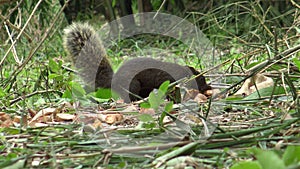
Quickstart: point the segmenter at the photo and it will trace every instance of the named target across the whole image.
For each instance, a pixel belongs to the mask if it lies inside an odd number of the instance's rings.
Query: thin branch
[[[19,8],[19,7],[23,2],[25,0],[20,0],[22,1],[18,2],[18,4],[13,8],[8,11],[10,11],[3,19],[3,21],[1,21],[0,25],[0,29],[1,31],[1,26],[4,22],[8,20],[7,18],[9,18],[14,11]]]
[[[21,96],[17,98],[10,101],[10,105],[14,104],[19,101],[23,100],[27,98],[29,98],[35,95],[40,94],[48,93],[55,92],[59,92],[56,90],[45,90],[41,91],[36,91],[32,93],[28,94],[24,96]]]
[[[300,9],[300,5],[298,4],[293,0],[291,0],[292,5],[293,5]]]
[[[67,5],[69,1],[70,0],[67,0],[63,7],[60,10],[53,20],[53,21],[49,28],[45,31],[44,35],[36,47],[31,51],[29,55],[22,64],[23,65],[21,65],[12,73],[11,78],[12,78],[21,72],[21,71],[30,60],[40,47],[49,35],[51,31],[56,23],[56,22],[60,17],[63,12],[63,11]]]
[[[17,65],[21,65],[21,62],[23,62],[19,60],[16,50],[15,46],[13,46],[12,51],[15,61],[19,64]],[[12,42],[14,42],[8,27],[5,21],[4,24],[4,25],[6,29],[7,33],[12,44],[14,43]],[[21,60],[23,60],[22,58]]]
[[[164,0],[157,11],[153,18],[154,20],[158,14],[159,13],[166,2],[166,0]]]
[[[3,58],[0,62],[0,68],[1,66],[8,55],[8,54],[19,39],[20,37],[23,33],[29,22],[32,18],[38,7],[43,0],[39,0],[35,7],[34,8],[27,21],[26,22],[18,35],[15,40],[5,54]]]
[[[10,27],[18,31],[19,32],[22,30],[16,26],[9,21],[5,16],[1,15],[1,12],[0,14],[0,18],[4,20],[4,24],[6,24]],[[29,42],[32,42],[32,40],[30,36],[25,32],[23,32],[23,33]],[[1,30],[1,26],[0,28]]]

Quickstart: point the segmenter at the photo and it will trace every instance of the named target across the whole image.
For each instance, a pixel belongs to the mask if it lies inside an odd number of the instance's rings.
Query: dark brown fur
[[[182,66],[173,63],[163,62],[149,58],[138,58],[132,59],[124,63],[114,75],[114,73],[110,64],[104,48],[101,43],[100,39],[92,27],[87,24],[75,23],[65,29],[65,35],[64,42],[66,50],[69,52],[75,65],[79,70],[80,74],[85,82],[89,85],[93,85],[97,88],[112,88],[127,102],[139,99],[138,98],[128,93],[129,92],[123,89],[129,89],[130,92],[143,98],[147,97],[152,90],[159,87],[164,82],[168,80],[174,82],[180,79],[194,75],[199,75],[198,71],[191,67]],[[199,76],[187,84],[187,88],[197,89],[202,93],[212,88],[206,83],[204,76]]]

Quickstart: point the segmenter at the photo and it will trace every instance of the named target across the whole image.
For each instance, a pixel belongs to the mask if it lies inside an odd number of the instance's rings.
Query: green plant
[[[273,168],[279,169],[294,168],[298,168],[300,165],[300,146],[290,145],[292,146],[288,146],[280,157],[278,154],[273,151],[269,150],[253,149],[251,152],[254,156],[256,160],[248,161],[241,161],[234,164],[230,169],[275,169]]]

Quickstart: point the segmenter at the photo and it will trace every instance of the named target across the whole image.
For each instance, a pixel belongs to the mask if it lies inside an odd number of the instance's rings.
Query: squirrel
[[[169,80],[171,83],[183,78],[199,74],[199,72],[192,67],[179,65],[174,63],[164,62],[149,58],[144,57],[131,59],[122,64],[115,74],[113,70],[107,55],[100,39],[92,26],[87,23],[73,23],[73,24],[64,29],[64,47],[71,57],[72,61],[77,69],[80,69],[79,73],[82,78],[88,85],[95,86],[95,88],[112,88],[126,102],[139,100],[139,98],[146,98],[153,89],[157,89],[165,81]],[[204,76],[200,75],[188,83],[188,88],[198,90],[204,94],[206,90],[211,90],[211,86],[206,83]]]

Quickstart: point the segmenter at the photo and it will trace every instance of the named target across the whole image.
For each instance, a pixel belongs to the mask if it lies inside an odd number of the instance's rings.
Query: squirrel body
[[[76,68],[80,69],[79,72],[84,81],[89,85],[93,85],[97,88],[111,88],[119,94],[122,99],[126,102],[134,101],[140,99],[134,95],[144,98],[147,97],[152,90],[159,87],[163,82],[168,80],[172,83],[180,79],[194,75],[199,75],[198,71],[191,67],[183,66],[173,63],[159,61],[151,58],[144,57],[131,59],[127,61],[120,67],[116,73],[114,73],[110,64],[110,63],[100,39],[92,27],[86,23],[74,23],[65,29],[64,40],[64,46],[71,56]],[[206,82],[204,77],[201,75],[187,83],[187,88],[196,89],[203,93],[211,88]]]

